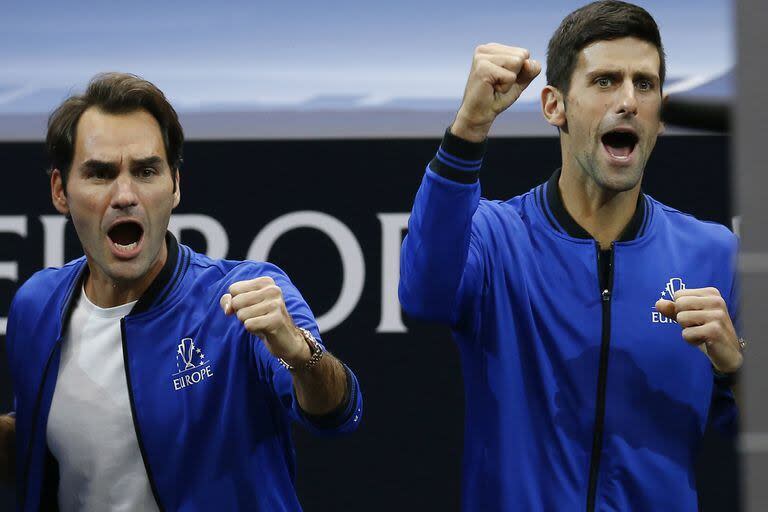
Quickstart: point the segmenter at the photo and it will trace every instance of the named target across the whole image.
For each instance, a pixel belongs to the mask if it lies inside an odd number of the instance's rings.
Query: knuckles
[[[676,313],[681,313],[686,311],[691,310],[694,302],[693,298],[689,296],[683,296],[675,299],[675,301],[673,302]]]
[[[683,339],[690,344],[694,345],[698,345],[708,340],[712,339],[712,330],[707,324],[702,326],[693,326],[683,329],[682,334]]]
[[[722,298],[720,292],[717,288],[713,287],[707,287],[703,290],[710,294],[717,297]]]
[[[266,286],[261,287],[247,291],[242,289],[238,295],[232,294],[231,305],[233,310],[237,312],[242,309],[268,300],[283,300],[283,296],[281,288],[272,282],[272,284],[266,284]]]
[[[253,334],[258,334],[259,330],[259,324],[256,318],[249,318],[242,322],[244,326],[247,331],[252,333]]]
[[[271,297],[277,297],[281,298],[282,296],[282,291],[273,281],[272,284],[268,286],[264,289],[265,293],[266,296]]]
[[[718,311],[727,312],[727,305],[724,298],[718,294],[719,295],[699,296],[679,296],[674,302],[675,312],[679,314],[686,311],[701,310]],[[713,287],[712,290],[717,291]]]
[[[265,300],[254,305],[259,305],[259,312],[254,312],[250,306],[242,307],[239,309],[235,308],[236,315],[239,320],[244,323],[248,320],[254,318],[263,317],[269,314],[282,309],[283,303],[280,296],[271,299]]]
[[[253,318],[247,318],[243,323],[244,327],[250,332],[255,333],[261,332],[268,329],[269,325],[269,317],[255,317]]]
[[[483,74],[490,74],[493,66],[491,61],[481,58],[476,60],[474,68],[476,73]]]
[[[488,53],[491,49],[496,43],[483,43],[485,44],[480,44],[475,47],[474,52],[476,55],[486,53]]]
[[[529,51],[524,48],[504,45],[500,43],[492,42],[478,44],[474,49],[475,55],[480,54],[489,53],[496,49],[496,50],[503,49],[508,53],[513,54],[521,54],[525,56],[529,55]]]
[[[250,291],[256,291],[271,286],[276,286],[273,278],[269,276],[262,276],[255,279],[235,282],[229,286],[228,290],[230,294],[234,296],[249,292]]]
[[[688,327],[692,326],[692,320],[691,315],[688,311],[683,311],[676,315],[675,321],[683,327]]]
[[[282,290],[269,275],[250,280],[236,282],[229,286],[228,291],[231,296],[230,305],[234,314],[247,331],[258,336],[268,336],[277,331],[283,326],[286,308]]]
[[[713,302],[714,302],[716,308],[724,313],[727,309],[727,305],[723,297],[719,295],[719,292],[718,295],[714,298]]]

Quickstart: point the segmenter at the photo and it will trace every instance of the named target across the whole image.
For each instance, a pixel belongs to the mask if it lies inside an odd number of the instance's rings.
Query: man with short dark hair
[[[294,457],[289,425],[296,421],[318,435],[351,432],[360,422],[362,401],[355,375],[323,347],[312,312],[288,277],[276,266],[263,262],[212,260],[180,244],[166,231],[171,214],[181,199],[179,186],[183,133],[175,112],[159,88],[133,75],[110,73],[94,77],[84,95],[68,98],[49,119],[47,144],[51,157],[51,197],[56,209],[71,219],[86,255],[61,267],[39,271],[18,290],[11,305],[6,339],[15,394],[15,416],[3,416],[0,422],[0,473],[11,473],[10,445],[15,443],[18,509],[23,510],[188,510],[214,507],[220,510],[301,510],[294,487]]]
[[[479,180],[487,135],[496,117],[514,102],[542,69],[525,49],[491,43],[477,47],[460,109],[427,169],[414,204],[402,250],[400,301],[412,316],[450,324],[459,348],[465,385],[466,407],[463,509],[481,511],[697,510],[693,460],[708,421],[726,430],[734,428],[736,410],[727,378],[742,365],[742,343],[733,326],[738,301],[734,265],[737,249],[736,237],[722,226],[703,222],[663,205],[641,192],[641,181],[648,158],[663,127],[660,117],[665,69],[663,48],[655,21],[643,8],[613,0],[590,3],[566,17],[551,39],[548,51],[547,84],[540,95],[544,118],[559,130],[562,165],[547,182],[507,202],[481,200]]]

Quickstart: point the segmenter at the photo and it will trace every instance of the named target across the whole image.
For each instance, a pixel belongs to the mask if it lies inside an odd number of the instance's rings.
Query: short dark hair
[[[150,113],[158,122],[162,135],[168,163],[172,171],[178,170],[182,162],[183,132],[176,112],[160,89],[150,82],[132,74],[112,72],[98,74],[92,78],[84,94],[70,96],[49,116],[46,146],[50,159],[49,173],[56,169],[61,172],[64,185],[74,157],[77,123],[87,109],[95,107],[106,113],[115,114],[129,113],[143,109]]]
[[[659,77],[663,86],[666,71],[664,51],[658,26],[652,16],[644,8],[618,0],[599,0],[584,6],[566,16],[549,41],[547,55],[547,83],[567,95],[573,72],[576,66],[579,53],[583,48],[596,41],[611,40],[627,37],[634,37],[654,45],[658,50],[660,61]]]

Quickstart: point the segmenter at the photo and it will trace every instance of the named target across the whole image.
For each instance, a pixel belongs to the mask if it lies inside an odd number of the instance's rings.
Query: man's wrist
[[[306,348],[301,350],[302,355],[291,357],[288,361],[282,358],[278,358],[279,363],[290,371],[297,371],[310,370],[319,363],[322,358],[324,353],[324,349],[315,338],[310,331],[296,326],[296,330]]]
[[[454,135],[469,142],[478,143],[485,141],[492,125],[492,123],[485,123],[481,124],[473,123],[466,118],[460,111],[456,117],[450,128],[450,132]]]
[[[290,354],[287,354],[280,359],[293,368],[299,368],[306,364],[310,359],[312,355],[312,350],[304,336],[298,327],[292,326],[292,333],[295,344],[296,350]]]

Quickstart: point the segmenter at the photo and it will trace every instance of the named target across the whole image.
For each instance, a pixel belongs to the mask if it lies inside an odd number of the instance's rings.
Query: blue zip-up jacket
[[[449,324],[459,347],[466,397],[462,506],[466,511],[697,511],[694,463],[708,420],[732,435],[737,411],[726,379],[714,375],[710,362],[701,351],[683,341],[680,326],[659,316],[654,303],[680,288],[716,287],[726,300],[733,318],[736,310],[735,263],[737,238],[722,225],[699,221],[641,194],[635,216],[610,252],[601,254],[598,244],[566,213],[557,188],[558,175],[527,193],[504,202],[481,200],[478,177],[484,148],[448,134],[424,176],[414,204],[402,250],[399,296],[404,310],[414,317]]]
[[[212,260],[178,243],[170,234],[166,237],[169,257],[163,269],[130,313],[121,320],[122,348],[133,419],[141,453],[153,493],[161,511],[223,510],[296,511],[301,509],[294,487],[295,459],[289,428],[292,420],[319,434],[345,433],[356,429],[361,417],[362,401],[356,377],[346,368],[350,393],[341,408],[328,416],[308,418],[300,409],[294,394],[291,375],[236,318],[224,315],[218,301],[233,282],[269,275],[281,289],[288,310],[296,324],[309,330],[320,340],[314,317],[296,288],[278,267],[264,262]],[[17,291],[11,306],[6,337],[16,401],[17,485],[17,509],[27,511],[56,509],[57,466],[46,444],[46,424],[58,373],[62,342],[69,317],[88,268],[84,257],[57,268],[37,272]],[[190,338],[202,352],[189,355]]]

